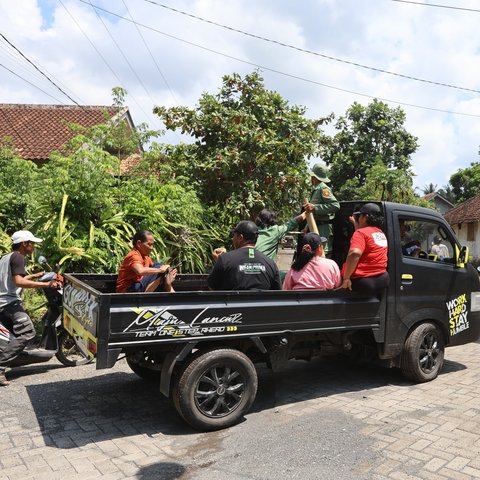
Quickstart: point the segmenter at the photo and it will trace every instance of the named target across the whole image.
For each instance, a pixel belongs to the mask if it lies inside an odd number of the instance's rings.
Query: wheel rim
[[[237,369],[231,366],[222,365],[209,368],[202,374],[197,382],[195,390],[195,402],[197,407],[202,414],[210,418],[220,418],[228,415],[240,405],[245,391],[245,379],[243,374]]]
[[[439,340],[435,332],[430,332],[425,335],[420,346],[419,353],[419,364],[422,371],[426,373],[430,373],[438,367],[440,359],[441,351]]]
[[[64,357],[68,360],[73,363],[79,363],[83,361],[89,361],[81,352],[76,345],[74,340],[71,338],[66,338],[61,347],[62,353]]]

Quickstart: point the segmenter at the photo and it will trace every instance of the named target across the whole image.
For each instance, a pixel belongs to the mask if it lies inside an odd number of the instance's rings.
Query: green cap
[[[310,171],[310,175],[315,177],[316,178],[320,181],[325,182],[330,182],[330,180],[328,177],[329,170],[326,164],[322,163],[318,163],[314,165]]]

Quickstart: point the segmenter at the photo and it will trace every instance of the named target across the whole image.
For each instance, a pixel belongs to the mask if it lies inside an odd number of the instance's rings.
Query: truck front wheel
[[[427,382],[436,378],[443,365],[444,357],[444,342],[441,333],[433,323],[428,322],[419,325],[412,330],[405,343],[401,361],[401,370],[404,376],[409,379],[419,383]]]
[[[255,399],[258,382],[255,367],[248,357],[240,351],[232,349],[219,348],[206,351],[201,351],[194,355],[182,369],[176,378],[173,393],[173,398],[176,409],[186,422],[195,428],[204,431],[217,430],[236,424],[249,409]]]

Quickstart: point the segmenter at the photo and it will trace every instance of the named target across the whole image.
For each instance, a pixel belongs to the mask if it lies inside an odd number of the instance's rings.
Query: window
[[[450,263],[454,262],[454,246],[447,232],[442,225],[431,221],[420,220],[404,218],[399,218],[399,225],[402,247],[402,252],[404,256],[416,258],[429,261],[440,261]]]
[[[475,241],[475,224],[473,223],[467,223],[467,241]]]

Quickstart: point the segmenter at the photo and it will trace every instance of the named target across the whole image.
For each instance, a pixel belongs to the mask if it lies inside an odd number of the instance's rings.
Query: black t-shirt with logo
[[[280,290],[281,286],[278,269],[274,261],[265,255],[251,247],[243,247],[238,249],[225,253],[219,257],[213,269],[208,278],[208,286],[214,290]]]

